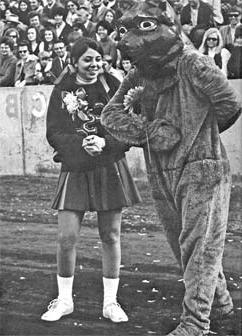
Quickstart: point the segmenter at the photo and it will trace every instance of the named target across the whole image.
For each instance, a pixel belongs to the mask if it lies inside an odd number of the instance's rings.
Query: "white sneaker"
[[[62,316],[67,315],[72,313],[74,309],[74,306],[72,301],[68,302],[57,298],[57,299],[52,300],[48,306],[48,310],[41,316],[41,319],[45,321],[55,321],[59,320]]]
[[[103,316],[106,318],[110,319],[112,322],[117,323],[122,322],[126,322],[128,321],[128,317],[124,311],[121,307],[117,302],[114,302],[107,305],[103,308]]]

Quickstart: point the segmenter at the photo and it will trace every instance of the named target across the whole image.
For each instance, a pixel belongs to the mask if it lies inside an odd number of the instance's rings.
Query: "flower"
[[[123,106],[124,104],[125,110],[129,110],[129,112],[133,112],[134,106],[136,103],[140,102],[144,89],[144,87],[140,86],[136,86],[135,88],[131,88],[124,97]]]
[[[73,121],[75,120],[76,115],[82,120],[89,120],[87,115],[84,113],[88,111],[88,103],[85,99],[86,97],[86,93],[84,89],[80,87],[75,93],[71,92],[63,91],[62,93],[63,101],[67,109],[67,110],[71,116]]]

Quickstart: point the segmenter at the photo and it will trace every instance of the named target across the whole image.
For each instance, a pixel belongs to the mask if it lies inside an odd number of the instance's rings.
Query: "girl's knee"
[[[62,248],[60,249],[68,250],[73,248],[77,244],[77,240],[78,238],[76,234],[72,233],[59,233],[58,236],[58,240],[57,238],[58,245]]]
[[[120,235],[119,230],[115,230],[108,232],[104,232],[100,233],[100,237],[103,243],[110,245],[114,245],[120,243]]]

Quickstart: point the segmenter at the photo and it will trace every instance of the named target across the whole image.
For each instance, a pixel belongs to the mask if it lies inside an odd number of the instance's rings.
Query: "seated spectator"
[[[87,5],[80,5],[79,10],[77,11],[79,23],[80,22],[84,25],[87,34],[84,36],[96,39],[96,24],[91,21],[90,19],[90,15],[91,7]]]
[[[92,22],[97,23],[103,20],[106,12],[107,11],[107,7],[104,5],[103,0],[92,0],[92,8],[93,10],[91,20]]]
[[[0,87],[6,87],[13,86],[14,84],[14,78],[17,59],[13,54],[13,50],[14,46],[12,39],[8,37],[4,36],[4,37],[0,38]]]
[[[35,83],[35,71],[36,65],[38,61],[38,57],[34,54],[30,54],[30,49],[28,41],[23,41],[19,43],[18,50],[19,55],[20,59],[18,61],[16,65],[15,78],[15,87],[22,87],[26,85],[34,85]]]
[[[227,64],[230,57],[230,52],[225,48],[223,48],[223,44],[221,35],[218,29],[216,28],[209,28],[204,34],[201,46],[199,47],[199,51],[203,54],[207,55],[213,59],[215,63],[221,70],[227,78]]]
[[[229,24],[220,27],[220,32],[222,36],[223,44],[224,47],[231,51],[233,47],[234,43],[234,39],[236,27],[239,25],[240,19],[240,13],[237,11],[230,11],[229,13],[228,11],[228,16]]]
[[[110,74],[119,80],[119,82],[123,82],[122,81],[124,77],[122,73],[123,72],[118,69],[116,69],[113,67],[112,58],[110,55],[104,55],[103,58],[103,67],[104,71]]]
[[[30,7],[29,2],[28,0],[20,0],[18,8],[17,14],[19,18],[19,21],[23,23],[23,24],[28,26],[29,24],[29,20],[28,16],[30,11],[31,11]]]
[[[45,28],[42,33],[43,35],[42,40],[40,43],[39,48],[40,52],[41,52],[45,51],[49,53],[49,56],[53,58],[54,57],[56,56],[54,52],[54,45],[57,40],[57,37],[55,32],[53,28]]]
[[[66,16],[65,11],[66,10],[62,7],[56,7],[53,11],[53,15],[55,22],[54,26],[56,34],[58,40],[62,40],[66,44],[68,43],[67,38],[67,37],[72,30],[71,26],[69,25],[64,21]]]
[[[47,51],[41,51],[38,56],[39,58],[39,60],[36,65],[35,71],[35,75],[34,79],[36,84],[52,84],[54,80],[53,77],[53,75],[51,71],[52,63],[52,59]]]
[[[18,44],[20,37],[18,30],[15,28],[9,28],[4,32],[4,36],[6,36],[12,39],[12,40],[14,44],[14,45],[13,53],[16,57],[18,53]]]
[[[28,18],[29,20],[29,26],[35,27],[38,31],[39,36],[42,36],[42,33],[45,27],[41,24],[41,19],[40,21],[41,14],[35,11],[31,11],[29,14]]]
[[[214,26],[214,22],[213,11],[211,7],[206,3],[200,0],[188,0],[188,5],[184,6],[181,12],[181,18],[180,16],[181,24],[186,35],[189,36],[192,29],[198,25],[201,27],[202,25],[206,30],[210,27]]]
[[[77,17],[77,11],[79,7],[78,2],[75,0],[70,0],[66,2],[66,20],[65,20],[68,25],[73,26],[73,23],[74,21]]]
[[[57,40],[54,45],[54,49],[55,53],[57,56],[53,59],[52,64],[51,71],[53,75],[53,83],[60,76],[62,72],[69,63],[70,65],[70,56],[67,50],[67,48],[64,42],[62,41]]]
[[[36,28],[37,27],[33,27],[29,26],[26,32],[26,40],[28,41],[29,45],[29,49],[30,53],[35,55],[38,56],[40,50],[39,47],[40,43],[40,39],[38,31]]]
[[[112,59],[113,64],[116,64],[117,58],[117,50],[116,43],[111,39],[109,35],[112,31],[112,30],[109,23],[105,21],[99,21],[96,27],[97,39],[101,45],[105,55],[109,55],[113,58]]]
[[[242,26],[241,24],[237,26],[235,33],[234,45],[231,52],[231,56],[228,62],[227,69],[228,67],[228,78],[231,79],[241,79],[242,77]]]

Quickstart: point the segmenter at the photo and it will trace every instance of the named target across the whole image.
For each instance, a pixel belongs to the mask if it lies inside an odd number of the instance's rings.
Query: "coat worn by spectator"
[[[17,59],[13,54],[13,50],[14,46],[13,42],[10,38],[6,37],[2,37],[0,40],[0,87],[6,87],[13,86],[14,84],[14,77]]]

